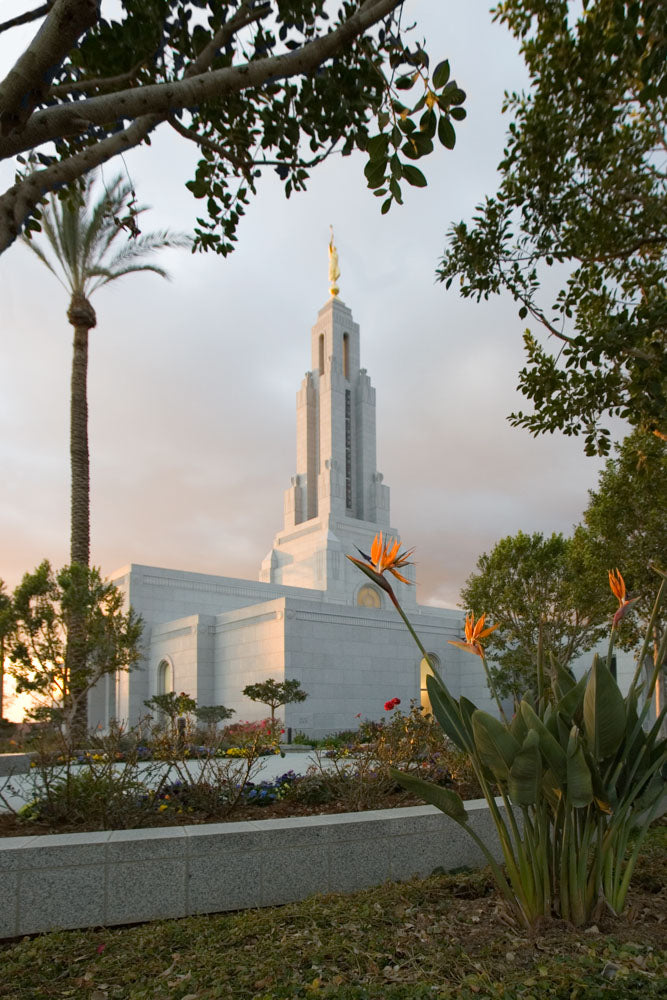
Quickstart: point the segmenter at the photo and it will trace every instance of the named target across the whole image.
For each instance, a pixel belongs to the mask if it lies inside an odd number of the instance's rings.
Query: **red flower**
[[[393,698],[385,703],[384,707],[385,711],[389,711],[393,710],[396,706],[400,704],[400,698]]]

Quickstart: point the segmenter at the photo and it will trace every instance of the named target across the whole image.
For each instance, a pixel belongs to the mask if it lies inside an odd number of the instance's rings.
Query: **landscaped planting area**
[[[313,749],[306,775],[288,769],[274,777],[263,780],[261,766],[267,755],[279,755],[280,726],[267,720],[259,724],[234,724],[221,731],[186,731],[183,741],[171,726],[137,727],[129,731],[120,727],[103,736],[92,736],[90,750],[72,754],[50,734],[36,742],[30,777],[29,803],[10,810],[9,788],[17,788],[18,779],[5,781],[5,812],[0,814],[0,835],[10,836],[269,818],[376,809],[422,803],[420,798],[400,787],[389,768],[398,767],[456,789],[467,799],[481,795],[470,766],[430,717],[426,718],[415,704],[405,715],[394,704],[384,724],[365,723],[356,731],[332,737]],[[4,788],[0,780],[0,805]]]

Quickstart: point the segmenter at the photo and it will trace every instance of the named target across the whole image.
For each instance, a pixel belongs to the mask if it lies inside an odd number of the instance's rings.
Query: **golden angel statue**
[[[330,226],[331,235],[328,249],[329,263],[329,269],[328,274],[330,286],[329,290],[331,295],[335,297],[339,292],[339,287],[336,285],[340,276],[340,270],[337,250],[334,244],[333,226]]]

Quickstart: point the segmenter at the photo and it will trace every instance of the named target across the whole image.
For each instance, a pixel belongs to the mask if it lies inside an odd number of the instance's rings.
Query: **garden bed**
[[[360,803],[352,808],[349,798],[314,804],[302,803],[289,800],[279,800],[263,805],[239,804],[227,813],[213,816],[193,813],[176,813],[169,810],[153,814],[150,821],[141,828],[173,826],[175,822],[181,825],[199,825],[209,823],[242,822],[295,817],[309,817],[321,815],[332,815],[356,811],[383,810],[422,805],[423,801],[402,789],[386,795],[375,796],[366,804]],[[12,813],[0,813],[0,837],[23,837],[62,833],[87,832],[104,829],[100,824],[72,823],[54,824],[24,821]],[[479,791],[472,785],[454,784],[453,788],[464,800],[479,798]]]

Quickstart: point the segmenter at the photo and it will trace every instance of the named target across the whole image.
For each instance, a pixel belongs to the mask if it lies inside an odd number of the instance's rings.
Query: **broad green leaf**
[[[579,738],[579,729],[573,725],[570,735],[567,752],[567,798],[572,805],[579,808],[589,805],[593,799],[592,776],[585,759],[584,753]]]
[[[450,66],[448,60],[444,60],[437,65],[433,73],[432,81],[435,88],[440,89],[446,85],[449,79],[450,73]]]
[[[427,182],[421,170],[411,164],[403,164],[403,176],[412,186],[421,187],[427,186]]]
[[[386,133],[382,133],[369,139],[367,145],[367,149],[371,162],[385,157],[388,149],[389,138]]]
[[[441,115],[438,126],[438,137],[442,145],[449,149],[453,149],[456,142],[456,134],[453,126],[446,116]]]
[[[513,761],[520,748],[520,744],[515,739],[505,724],[487,713],[477,710],[472,717],[472,724],[476,750],[482,762],[494,775],[499,780],[506,780]]]
[[[542,776],[542,767],[538,733],[534,730],[530,730],[526,735],[521,748],[514,758],[509,772],[508,789],[511,801],[523,806],[535,805],[539,796]]]
[[[413,775],[404,773],[391,768],[390,773],[394,780],[407,790],[419,796],[437,808],[459,824],[464,824],[469,820],[462,800],[459,795],[451,790],[424,780]]]
[[[596,656],[586,686],[583,707],[583,718],[584,728],[590,751],[594,758],[603,760],[616,752],[625,735],[626,719],[625,703],[617,684],[609,670],[600,658]]]
[[[510,723],[510,731],[519,744],[522,744],[528,732],[528,729],[519,706],[519,710],[516,711]]]
[[[582,708],[587,679],[586,674],[556,703],[556,712],[568,721],[569,724],[577,720]]]
[[[460,713],[471,743],[473,742],[472,717],[477,708],[475,704],[464,696],[461,696],[458,703],[459,705]]]
[[[577,682],[569,670],[556,663],[552,665],[552,688],[556,702],[558,702],[571,690],[575,687]]]
[[[527,726],[538,734],[540,748],[550,768],[561,783],[565,782],[567,771],[567,759],[565,750],[543,723],[527,702],[522,702],[520,708],[521,714]]]
[[[456,702],[442,683],[432,675],[427,675],[426,682],[427,690],[435,718],[445,734],[451,739],[460,750],[468,752],[471,746],[471,741],[467,733],[462,719],[460,710]]]

